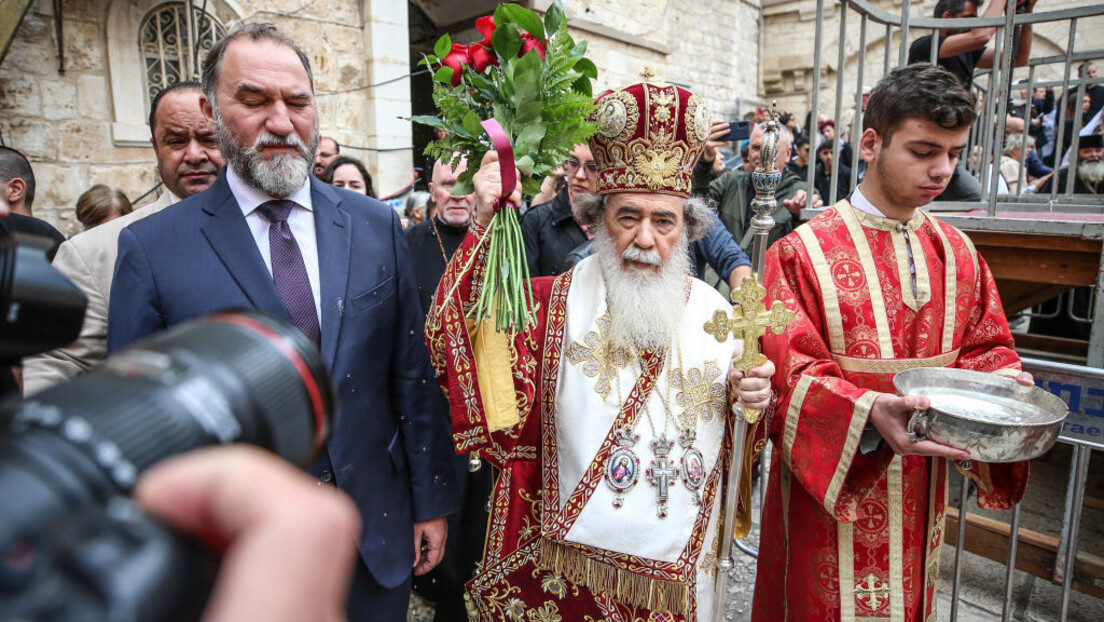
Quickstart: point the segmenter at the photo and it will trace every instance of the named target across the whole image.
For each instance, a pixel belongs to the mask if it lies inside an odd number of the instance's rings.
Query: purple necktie
[[[287,200],[271,200],[259,206],[256,210],[271,223],[269,230],[270,254],[273,278],[278,292],[288,312],[293,324],[311,340],[316,346],[320,346],[321,334],[313,294],[303,258],[297,243],[288,225],[287,218],[297,203]]]

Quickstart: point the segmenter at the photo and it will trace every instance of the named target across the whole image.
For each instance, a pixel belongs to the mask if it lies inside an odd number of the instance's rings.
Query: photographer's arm
[[[148,512],[171,526],[224,551],[217,582],[204,613],[205,621],[267,620],[276,622],[343,620],[361,519],[351,501],[335,487],[319,487],[317,481],[268,452],[245,445],[198,450],[166,461],[151,469],[139,482],[134,497]]]

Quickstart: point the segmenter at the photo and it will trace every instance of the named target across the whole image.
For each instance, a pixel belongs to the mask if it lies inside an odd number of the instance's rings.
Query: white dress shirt
[[[297,205],[288,215],[288,224],[302,255],[311,288],[319,323],[321,326],[320,293],[320,274],[316,231],[310,189],[310,175],[302,186],[284,199],[292,201]],[[269,241],[270,222],[260,213],[255,210],[266,202],[277,199],[266,194],[262,191],[249,185],[228,165],[227,170],[227,181],[230,189],[240,208],[251,231],[253,238],[270,274],[272,269]]]

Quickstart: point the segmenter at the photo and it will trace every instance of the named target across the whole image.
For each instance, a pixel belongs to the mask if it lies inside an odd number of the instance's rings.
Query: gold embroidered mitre
[[[597,108],[589,119],[597,124],[598,130],[588,141],[598,167],[597,192],[602,195],[620,192],[642,192],[674,195],[686,198],[691,194],[692,173],[710,131],[711,119],[702,99],[685,89],[669,84],[644,82],[602,93],[596,101]]]

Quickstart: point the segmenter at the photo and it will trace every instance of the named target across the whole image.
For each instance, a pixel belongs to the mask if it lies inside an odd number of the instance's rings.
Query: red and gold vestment
[[[1021,369],[991,272],[963,233],[920,210],[906,223],[867,214],[842,201],[770,248],[764,275],[770,299],[779,299],[798,315],[784,335],[766,334],[763,349],[779,368],[773,382],[780,397],[769,432],[774,448],[759,556],[753,619],[766,622],[824,620],[933,620],[940,548],[944,535],[948,464],[946,459],[896,455],[885,443],[867,456],[858,451],[871,406],[880,393],[894,393],[893,374],[912,367],[946,366],[1016,376]],[[977,486],[981,507],[1007,509],[1022,498],[1028,480],[1028,463],[988,464],[973,462],[967,473]]]
[[[478,620],[668,622],[703,619],[713,607],[718,521],[733,418],[725,377],[738,341],[719,342],[705,332],[704,324],[717,310],[731,310],[722,297],[700,281],[687,279],[687,302],[676,341],[664,354],[626,351],[610,342],[603,278],[596,258],[587,258],[564,276],[532,279],[537,322],[522,333],[507,335],[466,318],[478,296],[486,252],[482,227],[475,225],[450,263],[436,293],[426,328],[427,345],[450,404],[457,452],[478,451],[500,471],[494,492],[483,563],[466,591]],[[661,464],[652,442],[670,441],[669,460]],[[697,431],[692,444],[672,443],[686,428]],[[630,453],[618,431],[625,428],[638,437]],[[668,494],[662,512],[657,509],[659,488]],[[627,484],[620,493],[610,482],[615,480]]]

